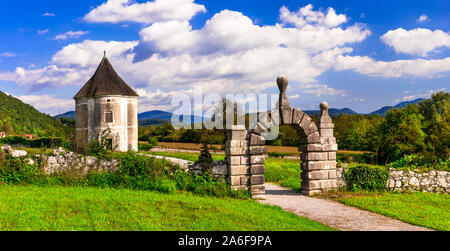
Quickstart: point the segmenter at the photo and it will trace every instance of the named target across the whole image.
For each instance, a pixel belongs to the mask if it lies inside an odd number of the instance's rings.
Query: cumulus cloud
[[[288,75],[291,82],[290,87],[298,91],[290,95],[339,96],[346,96],[348,91],[333,88],[316,80],[320,75],[329,70],[350,70],[371,76],[393,78],[408,76],[427,77],[437,77],[444,72],[450,71],[450,59],[434,60],[408,60],[388,62],[377,61],[367,57],[349,55],[353,52],[354,44],[365,40],[372,32],[362,24],[348,24],[349,17],[337,13],[331,7],[324,12],[313,10],[312,4],[293,12],[283,6],[280,10],[280,23],[265,26],[256,24],[241,12],[225,10],[215,14],[200,28],[194,29],[189,21],[195,11],[183,18],[173,17],[168,14],[164,17],[149,14],[156,4],[172,4],[168,0],[142,3],[121,0],[115,1],[111,0],[96,8],[85,16],[85,21],[90,18],[91,22],[115,22],[128,21],[148,23],[139,33],[139,40],[122,42],[86,40],[82,42],[69,44],[63,48],[52,57],[52,64],[46,67],[27,69],[20,67],[13,73],[0,73],[0,77],[11,78],[11,74],[19,85],[28,87],[33,90],[53,86],[82,86],[94,72],[103,55],[103,50],[107,51],[107,56],[117,71],[127,83],[136,88],[140,96],[140,109],[168,109],[170,98],[180,93],[191,94],[194,87],[201,87],[204,93],[230,94],[237,93],[263,93],[275,87],[274,83],[277,76],[283,74]],[[174,0],[180,4],[185,3],[195,6],[194,1]],[[125,7],[121,11],[117,6]]]
[[[41,15],[47,17],[52,17],[56,15],[53,13],[49,13],[47,12]]]
[[[408,60],[400,60],[388,62],[384,61],[378,61],[366,56],[363,57],[359,56],[343,56],[341,55],[336,58],[336,62],[333,69],[340,71],[345,70],[351,70],[370,76],[388,78],[398,78],[410,76],[415,77],[431,78],[438,77],[443,73],[450,71],[450,58],[431,60],[420,59]]]
[[[78,38],[82,36],[86,35],[90,32],[86,31],[69,31],[63,34],[59,34],[54,37],[54,40],[66,40],[72,38]]]
[[[195,15],[200,12],[206,12],[206,9],[203,5],[195,4],[193,0],[156,0],[152,2],[150,1],[143,3],[137,3],[131,0],[110,0],[90,11],[83,19],[84,21],[92,23],[114,23],[125,22],[150,23],[173,20],[190,20]]]
[[[54,115],[60,114],[70,110],[74,110],[74,105],[75,103],[73,99],[65,99],[59,98],[54,95],[24,95],[16,97],[26,103],[32,105],[33,107],[42,112],[49,113],[47,114]],[[45,100],[45,102],[42,101]]]
[[[320,11],[314,11],[312,6],[314,5],[310,4],[300,9],[296,12],[292,12],[284,6],[280,9],[280,20],[282,20],[284,25],[289,24],[295,25],[295,27],[300,28],[310,25],[316,25],[328,27],[336,27],[348,21],[346,15],[342,14],[337,15],[333,8],[328,8],[327,14]]]
[[[389,31],[381,37],[382,41],[386,44],[394,49],[398,53],[403,53],[413,55],[417,55],[425,57],[431,52],[435,52],[437,48],[444,47],[450,48],[450,34],[443,31],[439,30],[432,31],[428,29],[424,29],[420,28],[407,31],[401,28]]]

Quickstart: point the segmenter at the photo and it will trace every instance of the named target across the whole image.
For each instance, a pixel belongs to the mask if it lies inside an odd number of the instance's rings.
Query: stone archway
[[[328,104],[324,102],[320,104],[321,113],[317,126],[308,115],[301,110],[292,108],[289,104],[286,93],[288,82],[287,77],[282,76],[277,79],[277,83],[280,91],[280,95],[278,104],[278,108],[270,112],[259,118],[259,122],[250,130],[246,130],[244,126],[233,126],[228,132],[228,138],[226,146],[226,157],[228,168],[228,176],[227,180],[233,189],[250,189],[254,199],[264,199],[265,195],[265,189],[264,185],[265,181],[264,173],[265,171],[264,162],[267,151],[265,145],[264,135],[268,133],[268,129],[270,125],[290,125],[297,129],[300,133],[301,139],[299,149],[301,153],[302,187],[302,194],[310,196],[310,195],[337,188],[337,184],[336,153],[338,148],[333,133],[334,125],[331,118],[328,113]]]

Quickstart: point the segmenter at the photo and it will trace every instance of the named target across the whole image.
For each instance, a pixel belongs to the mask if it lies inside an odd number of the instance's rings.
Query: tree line
[[[440,160],[448,160],[450,143],[450,93],[444,92],[434,93],[430,98],[401,109],[392,109],[383,117],[379,115],[346,115],[342,114],[332,119],[335,126],[334,134],[340,149],[345,150],[373,151],[378,163],[389,163],[400,159],[406,155],[420,154],[423,161],[432,163]],[[226,131],[214,129],[206,133],[206,129],[199,130],[189,129],[176,130],[168,123],[161,126],[139,127],[139,140],[146,140],[153,137],[160,141],[201,143],[204,135],[208,135],[208,139],[211,144],[224,144],[226,140]],[[300,139],[299,133],[292,126],[281,126],[278,139],[266,143],[271,145],[298,146]],[[318,116],[313,114],[312,119],[317,122]]]

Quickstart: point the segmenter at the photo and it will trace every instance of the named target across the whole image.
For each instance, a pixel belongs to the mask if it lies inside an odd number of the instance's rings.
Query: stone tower
[[[86,146],[94,140],[100,140],[102,136],[106,136],[106,142],[110,150],[125,152],[130,148],[136,151],[138,150],[138,131],[137,104],[138,94],[129,86],[128,86],[116,72],[105,55],[95,73],[74,97],[76,104],[76,139],[79,145]]]

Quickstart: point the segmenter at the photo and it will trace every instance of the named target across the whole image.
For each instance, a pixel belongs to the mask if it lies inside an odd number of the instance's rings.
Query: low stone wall
[[[387,182],[387,189],[391,191],[419,191],[437,193],[450,193],[450,172],[444,171],[432,171],[425,173],[421,173],[410,171],[402,171],[394,169],[390,169],[390,177]],[[345,169],[339,167],[337,171],[338,187],[346,187],[346,182],[343,174]]]
[[[212,175],[216,178],[223,178],[225,179],[227,177],[228,173],[227,163],[224,161],[216,161],[212,163]],[[196,164],[193,164],[188,167],[189,172],[193,174],[202,175],[203,173],[202,168],[200,165]]]
[[[53,150],[54,156],[38,155],[36,157],[45,162],[43,169],[46,174],[52,174],[58,172],[65,171],[70,169],[75,170],[79,170],[84,176],[91,170],[112,172],[117,171],[121,161],[114,159],[110,160],[98,159],[92,156],[86,156],[66,151],[61,148],[57,149],[58,150]]]

